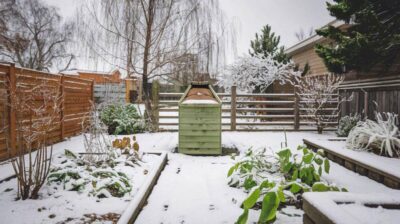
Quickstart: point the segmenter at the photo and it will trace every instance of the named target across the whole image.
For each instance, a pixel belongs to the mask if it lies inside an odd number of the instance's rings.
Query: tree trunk
[[[143,89],[145,107],[147,118],[147,124],[149,127],[150,131],[155,131],[155,126],[154,124],[155,120],[153,112],[152,107],[150,96],[150,92],[148,86],[148,70],[150,51],[152,39],[152,27],[154,19],[154,6],[155,0],[151,0],[149,1],[148,10],[148,16],[146,22],[147,25],[146,30],[146,35],[144,48],[143,63],[142,89]]]

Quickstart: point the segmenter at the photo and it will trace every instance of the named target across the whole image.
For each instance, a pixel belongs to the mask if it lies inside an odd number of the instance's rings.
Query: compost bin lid
[[[192,86],[192,87],[188,92],[183,102],[188,104],[191,103],[203,103],[216,104],[219,102],[214,98],[213,94],[209,88],[205,84],[204,86],[200,85],[195,85],[197,86]]]

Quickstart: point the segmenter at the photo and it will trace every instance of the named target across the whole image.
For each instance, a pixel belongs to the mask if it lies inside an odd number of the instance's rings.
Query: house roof
[[[308,48],[312,47],[316,44],[321,42],[326,39],[325,38],[316,34],[314,34],[308,38],[301,41],[290,47],[285,50],[285,53],[289,55],[290,56],[297,53],[298,52]],[[345,24],[343,21],[337,20],[335,20],[322,27],[332,26],[337,27],[339,27]]]

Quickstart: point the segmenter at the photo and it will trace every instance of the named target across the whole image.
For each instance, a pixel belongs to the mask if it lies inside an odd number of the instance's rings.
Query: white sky
[[[219,0],[221,9],[225,12],[229,20],[235,24],[238,35],[237,38],[237,49],[239,55],[246,54],[250,46],[250,42],[254,37],[255,33],[260,31],[263,26],[267,24],[271,25],[272,31],[281,36],[281,43],[287,47],[294,45],[297,41],[295,35],[302,27],[306,33],[311,27],[316,28],[320,27],[333,20],[326,9],[326,0]],[[62,16],[67,18],[73,15],[77,5],[81,0],[43,0],[47,3],[58,7]],[[230,58],[234,56],[227,56]]]

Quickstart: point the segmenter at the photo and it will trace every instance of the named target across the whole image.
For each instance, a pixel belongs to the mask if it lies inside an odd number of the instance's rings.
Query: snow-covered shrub
[[[77,191],[82,193],[86,193],[90,196],[105,197],[122,197],[127,193],[129,193],[132,189],[130,182],[130,180],[125,173],[117,171],[113,168],[107,165],[99,164],[94,165],[86,163],[82,157],[66,149],[65,154],[66,160],[52,168],[50,173],[47,179],[47,183],[55,187],[60,186],[65,190],[72,191]]]
[[[361,118],[361,116],[357,114],[353,115],[347,115],[343,117],[339,120],[338,130],[336,132],[337,136],[340,137],[347,137],[352,128],[354,128],[360,120]]]
[[[236,86],[240,91],[251,92],[258,88],[263,91],[276,80],[280,81],[283,84],[287,82],[292,82],[300,77],[300,73],[294,70],[295,66],[292,62],[288,63],[281,63],[275,60],[273,55],[266,57],[262,55],[255,55],[251,57],[249,56],[241,57],[233,64],[228,66],[218,77],[218,85],[225,88],[227,90],[229,90],[231,86]]]
[[[381,155],[391,157],[400,157],[400,135],[399,128],[398,115],[393,113],[376,113],[376,121],[370,120],[369,119],[360,122],[351,130],[347,139],[347,147],[351,149],[358,150],[370,150],[375,153]]]
[[[300,101],[299,106],[305,113],[306,117],[305,118],[310,121],[310,125],[316,125],[318,133],[322,133],[324,128],[328,126],[332,122],[337,122],[337,117],[340,111],[340,103],[351,100],[352,96],[348,97],[342,97],[338,92],[339,87],[344,80],[344,75],[340,75],[331,73],[326,74],[315,76],[306,76],[301,79],[296,86],[296,94]],[[334,110],[325,110],[328,108],[332,109]]]
[[[100,117],[103,122],[108,126],[108,130],[109,134],[131,134],[140,133],[145,130],[145,123],[143,119],[137,111],[137,110],[133,104],[124,104],[126,105],[118,104],[113,104],[105,106],[101,111]]]

